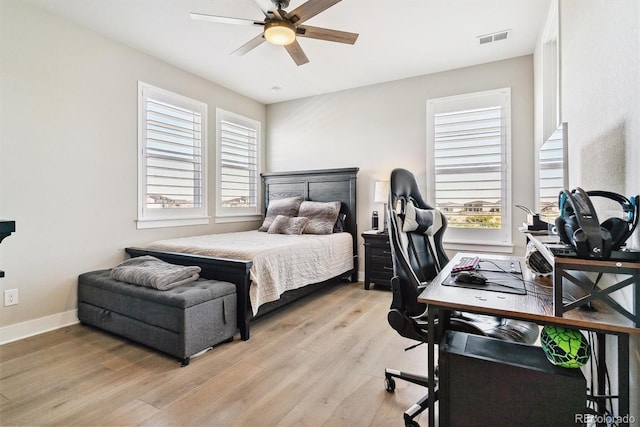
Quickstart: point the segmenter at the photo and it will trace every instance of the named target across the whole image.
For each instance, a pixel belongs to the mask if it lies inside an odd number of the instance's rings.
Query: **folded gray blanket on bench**
[[[168,290],[173,288],[198,279],[201,268],[197,266],[183,266],[171,264],[154,257],[146,255],[125,260],[113,268],[110,273],[110,277],[115,280],[154,288],[160,290]]]

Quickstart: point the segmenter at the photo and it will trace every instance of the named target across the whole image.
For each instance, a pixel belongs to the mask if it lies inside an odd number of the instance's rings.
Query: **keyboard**
[[[452,267],[452,273],[463,271],[475,270],[477,268],[479,261],[479,257],[462,257],[456,265]]]

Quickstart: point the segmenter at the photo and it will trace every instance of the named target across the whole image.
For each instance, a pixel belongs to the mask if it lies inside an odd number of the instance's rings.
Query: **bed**
[[[256,230],[244,232],[219,234],[171,239],[155,242],[145,248],[126,248],[126,252],[132,257],[150,255],[175,264],[200,266],[202,277],[230,282],[236,286],[238,306],[238,326],[242,340],[248,340],[250,336],[249,326],[251,321],[339,279],[358,280],[357,234],[356,215],[356,181],[358,168],[331,169],[270,173],[262,173],[265,207],[272,201],[300,196],[306,201],[323,202],[340,202],[339,229],[329,235],[314,235],[306,234],[295,236],[268,233]],[[295,257],[310,269],[295,270],[280,268]],[[276,290],[263,291],[258,284],[272,281]],[[268,245],[275,245],[285,249],[272,251]],[[270,257],[271,251],[276,255]]]

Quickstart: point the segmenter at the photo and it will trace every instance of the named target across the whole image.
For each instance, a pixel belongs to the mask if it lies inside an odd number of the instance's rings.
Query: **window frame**
[[[485,106],[495,105],[495,99],[499,100],[502,113],[501,156],[502,160],[501,197],[501,229],[476,229],[448,227],[443,240],[447,249],[458,250],[468,249],[469,245],[478,245],[495,252],[513,252],[512,233],[513,222],[512,215],[512,177],[511,132],[511,87],[497,89],[430,99],[427,100],[427,157],[426,161],[427,169],[427,201],[435,206],[436,185],[435,166],[435,115],[440,113],[458,111]]]
[[[216,206],[215,219],[216,223],[239,222],[260,220],[262,217],[261,205],[262,206],[261,176],[262,168],[262,124],[260,121],[235,113],[220,108],[216,108]],[[256,163],[255,179],[256,203],[255,207],[226,207],[222,206],[222,185],[223,181],[222,174],[222,121],[227,121],[234,124],[250,128],[255,131]]]
[[[208,108],[206,103],[142,82],[138,80],[138,215],[136,221],[138,229],[169,227],[208,224],[210,219],[208,215],[208,157],[207,153],[208,137]],[[181,108],[197,112],[201,115],[201,130],[200,134],[201,166],[200,176],[201,182],[200,207],[186,208],[147,209],[147,147],[146,140],[147,130],[146,101],[148,97]]]

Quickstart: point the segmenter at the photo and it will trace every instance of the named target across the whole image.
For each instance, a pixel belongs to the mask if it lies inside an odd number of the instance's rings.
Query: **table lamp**
[[[389,181],[376,181],[375,185],[374,196],[374,202],[379,203],[384,203],[384,224],[382,232],[387,232],[387,208],[389,185]]]

